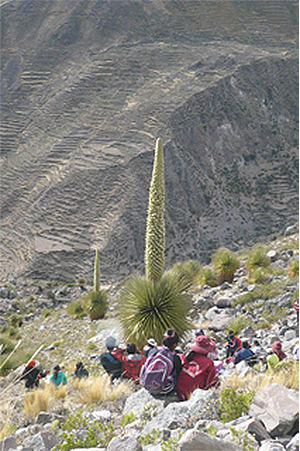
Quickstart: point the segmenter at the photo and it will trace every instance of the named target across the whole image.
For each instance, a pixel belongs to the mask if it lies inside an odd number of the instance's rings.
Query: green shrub
[[[257,244],[249,251],[249,255],[248,255],[246,263],[246,267],[249,271],[251,273],[255,269],[259,267],[267,268],[270,264],[270,260],[266,255],[267,250],[266,249],[262,244]]]
[[[50,316],[52,316],[50,315],[54,312],[53,311],[52,309],[44,309],[42,312],[43,317],[46,318]]]
[[[239,315],[231,320],[227,326],[229,330],[233,330],[234,334],[239,334],[242,330],[246,328],[248,326],[253,324],[252,320],[244,315]]]
[[[201,286],[207,285],[211,287],[213,287],[217,286],[219,282],[219,278],[217,273],[212,269],[209,267],[205,267],[201,269],[198,278],[199,276],[199,282]]]
[[[77,280],[77,284],[80,286],[84,286],[86,284],[86,280],[82,277],[81,277]]]
[[[247,393],[239,393],[233,388],[225,388],[221,391],[220,402],[220,406],[222,422],[228,422],[240,417],[240,416],[248,414],[250,406],[253,400],[255,393],[254,391],[250,391]]]
[[[177,274],[180,278],[184,278],[188,283],[190,287],[191,286],[193,285],[197,282],[201,270],[201,266],[197,261],[193,260],[188,260],[190,261],[175,263],[170,270]]]
[[[87,348],[86,347],[87,351],[94,350],[98,348],[96,344],[97,343],[95,343],[91,341],[89,343],[88,341]]]
[[[12,314],[9,318],[8,323],[9,321],[9,324],[13,326],[19,323],[19,320],[20,322],[22,318],[21,316],[16,314]]]
[[[83,302],[83,308],[86,313],[90,316],[91,320],[96,320],[104,318],[105,315],[108,309],[108,297],[107,293],[103,290],[97,291],[91,291],[82,298]]]
[[[45,295],[46,293],[47,298],[53,300],[54,302],[55,298],[55,294],[52,290],[48,289],[50,290],[46,290]]]
[[[250,283],[255,284],[261,284],[266,282],[269,278],[269,273],[265,268],[261,267],[256,267],[250,274],[249,279]]]
[[[7,338],[3,337],[0,337],[0,353],[3,354],[9,354],[14,349],[15,345],[12,341]]]
[[[230,283],[233,281],[234,273],[238,269],[240,264],[238,258],[236,254],[225,248],[219,248],[213,256],[212,260],[215,269],[219,277],[219,282],[222,283],[226,281]]]
[[[299,258],[295,259],[294,258],[290,264],[289,262],[288,269],[288,273],[290,277],[298,277],[299,275]]]
[[[161,435],[161,431],[158,430],[153,428],[151,432],[144,435],[145,436],[140,435],[139,434],[138,439],[142,445],[142,446],[146,446],[149,444],[156,444]]]
[[[35,299],[33,295],[31,295],[28,297],[28,301],[31,302],[35,300],[33,299]]]
[[[68,315],[74,317],[72,318],[81,319],[86,316],[86,314],[83,308],[83,303],[82,299],[79,299],[72,301],[67,307],[66,311]]]
[[[127,425],[131,423],[137,419],[138,418],[134,415],[132,411],[128,414],[125,414],[122,421],[121,422],[121,427],[123,428]]]
[[[128,280],[120,291],[120,299],[118,303],[117,308],[123,328],[126,340],[135,342],[140,347],[144,345],[149,337],[154,337],[159,344],[166,329],[170,327],[176,330],[179,335],[181,335],[192,327],[187,315],[191,304],[191,299],[189,294],[185,291],[187,287],[184,281],[179,279],[174,273],[168,272],[158,281],[151,281],[138,276],[132,278]]]

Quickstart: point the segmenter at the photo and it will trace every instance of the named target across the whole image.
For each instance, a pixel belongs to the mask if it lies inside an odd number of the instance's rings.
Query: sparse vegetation
[[[87,315],[83,308],[83,303],[82,299],[77,299],[73,301],[67,306],[66,312],[69,313],[67,314],[77,319],[81,319],[85,317]]]
[[[246,264],[246,268],[249,270],[250,274],[256,269],[259,267],[261,268],[265,268],[269,266],[270,264],[270,259],[267,257],[266,252],[267,254],[267,249],[261,244],[257,244],[252,248],[251,248],[248,255]]]
[[[247,415],[251,404],[253,400],[255,392],[253,390],[246,393],[239,393],[233,388],[224,388],[221,392],[220,399],[220,403],[221,417],[223,422],[228,422],[238,418],[243,415]]]
[[[204,267],[200,270],[199,277],[199,282],[201,286],[203,286],[207,285],[211,287],[213,287],[217,286],[219,282],[219,278],[217,273],[211,268],[207,266],[208,267]]]
[[[188,260],[190,261],[183,262],[179,262],[173,265],[171,269],[171,271],[175,272],[181,278],[183,278],[188,282],[189,286],[195,285],[199,279],[199,275],[201,271],[202,267],[201,266],[197,261],[193,260]]]
[[[238,269],[240,264],[237,255],[229,250],[225,248],[220,248],[213,256],[212,260],[215,269],[219,277],[219,283],[222,283],[226,281],[230,283],[233,281],[234,273]]]

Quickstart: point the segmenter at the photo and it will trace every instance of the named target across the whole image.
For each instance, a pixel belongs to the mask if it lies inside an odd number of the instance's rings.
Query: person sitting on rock
[[[251,348],[254,354],[258,354],[262,352],[262,348],[258,340],[256,338],[253,342],[253,346]]]
[[[121,366],[122,370],[121,374],[121,378],[128,379],[133,379],[134,382],[137,383],[139,382],[139,377],[141,368],[145,361],[146,361],[146,357],[141,353],[140,353],[135,344],[130,342],[126,347],[126,351],[120,348],[115,348],[112,352],[113,357],[114,357],[121,362]]]
[[[254,353],[250,348],[249,342],[245,339],[242,344],[242,349],[238,351],[234,359],[234,365],[235,365],[242,361],[246,361],[246,363],[250,366],[254,366],[254,365],[257,361]]]
[[[231,330],[230,330],[227,337],[226,352],[226,358],[228,358],[233,357],[236,352],[242,349],[242,347],[241,340],[236,336],[235,336],[233,331]]]
[[[107,350],[100,355],[100,361],[107,374],[109,375],[112,384],[116,379],[117,379],[121,377],[122,368],[121,367],[121,363],[117,358],[112,355],[113,350],[116,348],[117,342],[116,344],[116,339],[111,336],[106,339],[106,346]]]
[[[278,356],[274,351],[272,348],[268,348],[267,351],[267,370],[270,371],[275,370],[279,362],[280,361]]]
[[[216,371],[214,363],[212,359],[208,357],[208,353],[212,353],[216,350],[216,346],[215,342],[205,335],[196,336],[195,344],[190,348],[191,350],[186,357],[186,361],[183,365],[177,381],[177,395],[179,400],[187,400],[193,391],[198,388],[205,390],[215,386],[218,386],[220,382],[216,375]]]
[[[155,351],[157,348],[157,343],[154,338],[150,338],[147,340],[147,344],[144,346],[143,351],[146,358],[148,358],[149,355],[151,355],[151,353],[155,352]]]
[[[61,385],[66,385],[67,383],[67,379],[65,374],[61,371],[61,367],[59,365],[55,365],[53,369],[53,373],[50,377],[49,382],[54,383],[56,387],[60,386]]]
[[[41,365],[39,361],[31,359],[27,364],[21,376],[21,380],[25,380],[25,387],[29,389],[33,389],[38,387],[39,385],[40,378],[45,377],[49,373],[41,371]]]
[[[272,348],[273,352],[278,356],[279,360],[280,361],[281,361],[287,357],[285,353],[282,350],[282,345],[280,341],[276,341],[273,345]]]
[[[81,361],[76,363],[76,368],[74,373],[74,377],[79,379],[84,378],[85,378],[89,377],[89,373],[87,369],[83,367],[85,366],[83,364]]]

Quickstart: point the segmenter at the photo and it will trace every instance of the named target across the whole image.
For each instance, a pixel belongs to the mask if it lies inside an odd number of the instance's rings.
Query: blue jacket
[[[235,357],[234,362],[235,365],[240,362],[244,360],[247,360],[247,363],[251,366],[255,363],[255,359],[251,358],[255,355],[251,349],[243,349],[239,351],[238,352]]]

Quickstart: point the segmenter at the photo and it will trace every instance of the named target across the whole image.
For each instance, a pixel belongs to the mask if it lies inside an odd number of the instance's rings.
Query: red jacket
[[[113,356],[121,362],[122,370],[121,377],[129,378],[135,380],[133,381],[138,381],[140,372],[142,366],[146,360],[146,357],[142,354],[138,353],[125,355],[123,350],[119,348],[115,348],[111,353]]]
[[[209,357],[195,353],[191,360],[185,363],[184,364],[178,378],[177,383],[177,395],[179,399],[184,400],[188,399],[189,395],[197,388],[203,389],[207,389],[217,384],[219,379],[215,377],[215,367],[213,361]]]

